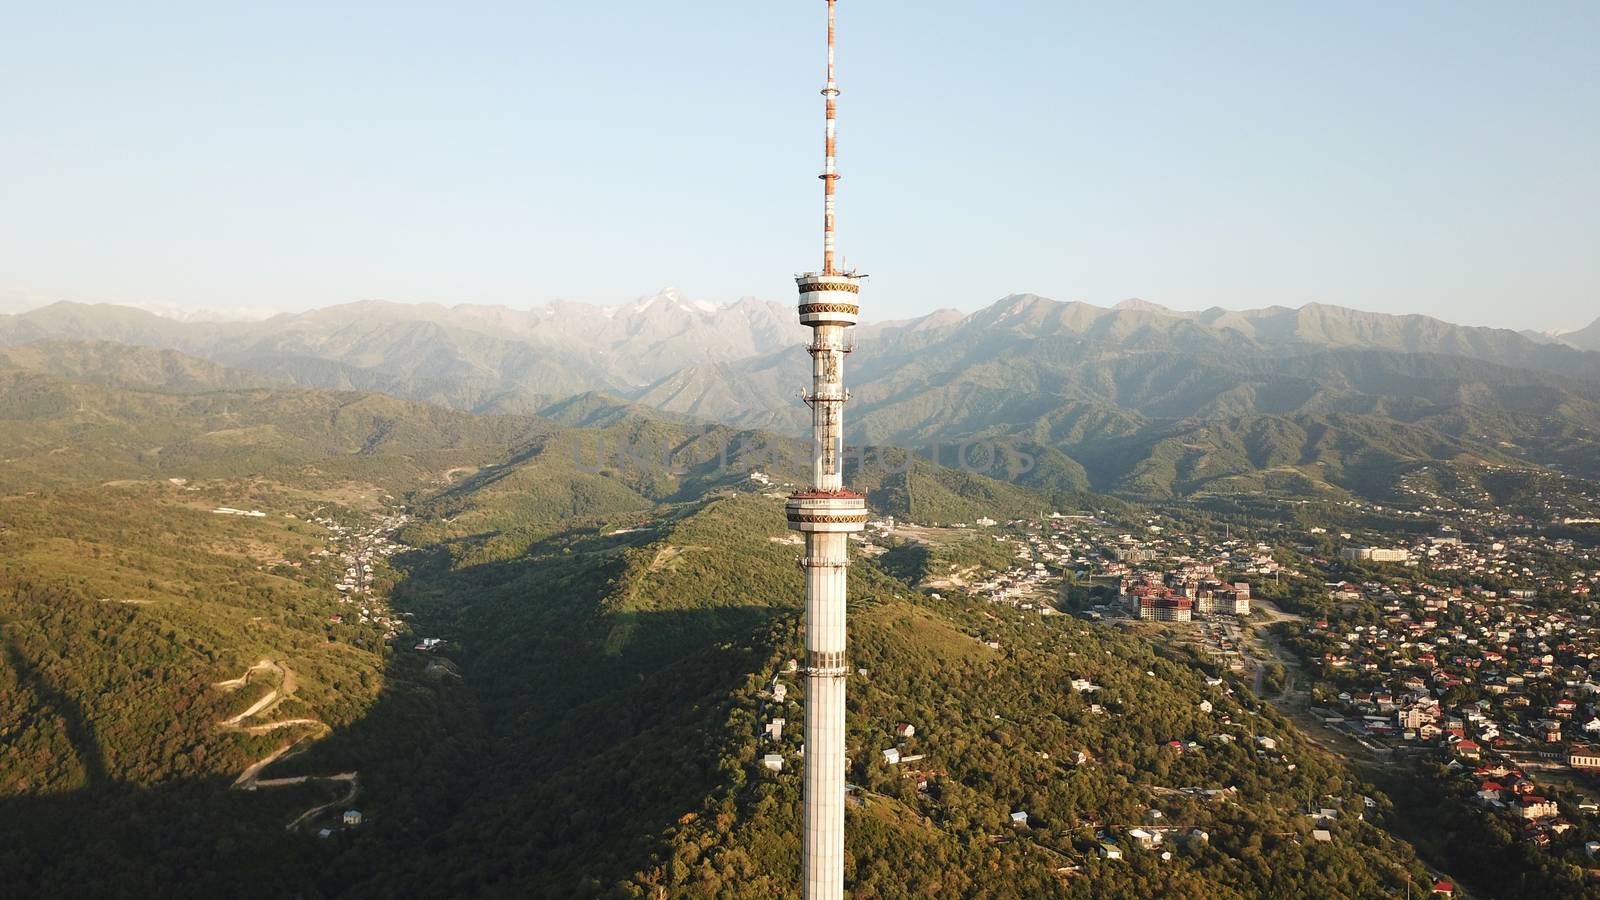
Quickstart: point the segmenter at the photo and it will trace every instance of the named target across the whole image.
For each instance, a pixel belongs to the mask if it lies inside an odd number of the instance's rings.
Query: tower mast
[[[835,69],[836,31],[836,0],[827,0],[828,13],[826,85],[822,92],[825,99],[825,158],[824,173],[820,176],[824,183],[824,241],[823,274],[830,275],[838,274],[835,263],[836,187],[839,176],[836,165],[837,136],[836,127],[838,90]]]
[[[860,277],[839,270],[836,260],[836,128],[838,88],[835,74],[836,0],[828,0],[828,30],[825,133],[823,270],[798,276],[800,323],[811,328],[812,388],[804,397],[812,410],[813,470],[810,488],[790,495],[786,507],[789,528],[805,534],[806,554],[801,562],[805,577],[806,704],[802,852],[802,897],[806,900],[843,900],[845,755],[846,605],[849,534],[863,531],[868,516],[864,496],[845,489],[843,481],[843,413],[848,397],[843,380],[843,359],[849,351],[845,334],[858,321]]]

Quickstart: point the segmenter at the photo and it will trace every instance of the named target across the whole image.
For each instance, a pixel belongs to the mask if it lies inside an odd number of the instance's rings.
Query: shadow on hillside
[[[719,751],[730,713],[730,694],[773,664],[772,637],[794,613],[787,609],[749,606],[641,612],[603,609],[625,543],[569,536],[548,547],[548,558],[502,560],[449,571],[442,554],[420,551],[407,561],[411,574],[392,591],[395,611],[413,613],[417,636],[442,636],[448,643],[439,655],[413,651],[405,638],[385,660],[385,686],[365,717],[270,767],[266,777],[360,771],[363,826],[319,840],[316,827],[337,822],[338,806],[292,834],[284,827],[300,813],[343,792],[331,784],[235,792],[227,774],[142,788],[115,780],[95,753],[96,736],[68,696],[39,692],[67,720],[73,743],[96,773],[87,787],[67,794],[0,798],[0,868],[11,896],[214,896],[247,897],[408,896],[603,896],[634,873],[651,867],[663,833],[729,776]],[[13,649],[11,664],[24,674],[31,670]]]
[[[49,684],[42,674],[36,671],[13,641],[8,639],[4,641],[7,663],[15,671],[19,686],[24,692],[30,692],[40,700],[40,706],[61,718],[68,739],[77,753],[84,770],[88,786],[92,788],[105,784],[108,779],[104,757],[79,704],[64,693]]]

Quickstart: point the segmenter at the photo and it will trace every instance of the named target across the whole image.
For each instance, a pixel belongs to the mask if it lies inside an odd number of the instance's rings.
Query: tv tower
[[[789,528],[805,534],[806,551],[801,563],[806,579],[806,687],[802,857],[802,897],[806,900],[843,900],[845,767],[846,605],[849,534],[863,531],[868,515],[864,496],[843,488],[843,410],[849,396],[843,385],[843,362],[851,347],[845,335],[858,322],[860,275],[840,270],[836,258],[836,122],[839,91],[835,77],[836,0],[828,0],[828,27],[825,136],[823,262],[821,271],[797,276],[800,323],[811,328],[812,388],[802,396],[812,409],[813,471],[810,489],[791,494],[786,507]]]

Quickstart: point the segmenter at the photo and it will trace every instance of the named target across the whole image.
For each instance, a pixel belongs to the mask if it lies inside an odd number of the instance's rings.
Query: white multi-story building
[[[1352,547],[1341,549],[1341,558],[1350,562],[1398,563],[1408,562],[1411,557],[1409,550],[1402,548],[1394,548]]]

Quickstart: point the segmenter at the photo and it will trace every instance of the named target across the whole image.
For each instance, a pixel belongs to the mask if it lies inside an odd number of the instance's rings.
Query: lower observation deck
[[[853,533],[863,531],[869,517],[864,496],[850,491],[827,492],[823,491],[809,491],[792,494],[785,505],[790,530],[818,533]]]

